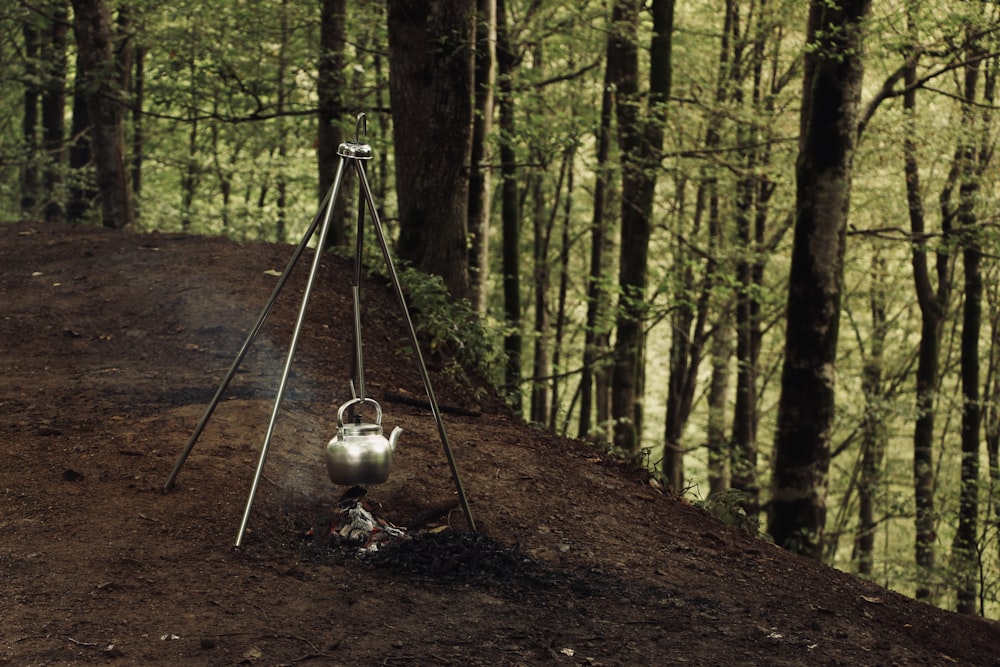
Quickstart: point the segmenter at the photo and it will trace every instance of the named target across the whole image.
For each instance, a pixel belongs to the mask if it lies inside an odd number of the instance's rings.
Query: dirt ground
[[[468,530],[432,413],[394,398],[425,395],[394,300],[378,280],[365,281],[362,298],[367,390],[384,409],[383,426],[403,428],[389,481],[367,490],[378,513],[410,536],[365,559],[307,534],[328,526],[343,491],[327,478],[322,449],[336,431],[336,409],[349,398],[351,338],[350,262],[331,255],[324,260],[241,549],[233,548],[260,454],[311,254],[294,273],[169,493],[164,483],[292,253],[291,247],[179,235],[142,235],[37,224],[0,226],[0,428],[2,432],[0,479],[0,665],[116,664],[121,665],[1000,665],[1000,624],[940,611],[779,549],[657,490],[643,475],[581,443],[559,438],[512,420],[496,402],[457,382],[436,359],[429,359],[437,398],[448,409],[443,419],[478,532]]]

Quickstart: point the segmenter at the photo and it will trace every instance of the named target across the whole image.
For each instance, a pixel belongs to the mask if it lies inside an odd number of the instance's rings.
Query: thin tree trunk
[[[810,5],[807,43],[815,47],[806,51],[802,103],[799,157],[796,166],[796,217],[786,317],[787,329],[768,518],[768,530],[778,545],[819,560],[822,554],[831,437],[835,413],[834,381],[839,322],[841,288],[852,166],[858,127],[858,111],[863,69],[861,24],[870,11],[870,0],[844,0],[838,3],[813,0]]]
[[[953,553],[958,575],[956,610],[960,613],[974,615],[978,610],[979,557],[978,553],[979,471],[981,414],[980,392],[979,353],[983,293],[982,260],[982,240],[977,218],[976,205],[981,188],[982,172],[992,150],[989,137],[989,116],[984,114],[981,126],[977,121],[976,100],[985,50],[970,25],[966,32],[967,44],[962,111],[962,139],[958,222],[963,251],[964,289],[960,363],[963,403],[961,433],[961,459],[958,525],[953,543]],[[994,79],[990,74],[984,99],[987,107],[992,100]],[[978,153],[974,141],[978,131],[985,137],[982,152]]]
[[[137,219],[141,213],[141,198],[145,135],[143,109],[145,96],[145,64],[146,48],[141,42],[136,45],[135,58],[135,70],[133,80],[132,121],[131,185],[136,202],[136,213]]]
[[[865,399],[865,409],[863,422],[861,471],[858,483],[859,507],[859,520],[856,539],[856,550],[859,574],[870,577],[873,571],[875,531],[877,527],[875,512],[881,484],[881,472],[887,446],[884,407],[887,398],[883,386],[883,352],[888,331],[885,261],[876,248],[873,261],[870,300],[872,322],[870,348],[862,370],[862,388]]]
[[[753,77],[752,96],[753,119],[740,125],[737,132],[741,149],[742,171],[737,186],[737,236],[740,249],[736,270],[738,285],[736,297],[736,354],[737,364],[736,397],[733,417],[732,486],[742,492],[742,507],[750,519],[757,520],[760,512],[760,487],[757,468],[758,387],[759,355],[762,336],[759,294],[763,281],[765,256],[765,235],[773,186],[763,174],[770,162],[769,143],[762,139],[762,124],[759,119],[773,116],[773,97],[776,90],[765,96],[763,92],[763,70],[770,31],[763,1],[755,25],[750,68]],[[743,99],[742,88],[734,85],[734,101],[742,109]],[[734,57],[734,73],[743,69],[742,62]],[[734,40],[739,39],[738,21],[734,21]]]
[[[952,221],[949,202],[951,185],[947,185],[941,195],[942,241],[936,245],[936,264],[937,288],[932,284],[931,273],[928,265],[926,223],[921,190],[915,127],[916,103],[917,53],[908,56],[904,72],[903,108],[908,131],[904,132],[903,147],[905,182],[911,231],[913,240],[911,261],[916,295],[921,315],[921,328],[916,375],[916,403],[917,413],[913,435],[913,471],[915,506],[915,556],[917,584],[915,594],[917,600],[931,601],[933,596],[932,579],[936,563],[935,546],[936,540],[935,489],[933,447],[935,424],[935,398],[939,376],[940,339],[951,293],[951,260],[949,252]],[[957,177],[955,160],[948,180],[949,184]],[[915,32],[912,17],[908,17],[908,31]]]
[[[988,394],[984,403],[985,444],[987,452],[989,476],[988,496],[991,504],[988,511],[992,512],[991,522],[994,530],[1000,530],[1000,303],[998,303],[998,292],[995,285],[991,288],[990,311],[990,341],[989,364],[986,385]],[[1000,551],[1000,543],[995,546]]]
[[[52,20],[48,39],[45,43],[45,60],[49,65],[42,100],[43,145],[46,153],[46,165],[44,175],[44,185],[48,198],[44,213],[45,219],[50,222],[64,222],[65,212],[66,127],[65,129],[68,36],[69,28],[68,3],[64,0],[59,0],[51,6]]]
[[[549,399],[549,382],[548,378],[551,374],[550,347],[548,338],[550,326],[550,307],[549,298],[550,276],[548,256],[551,234],[551,218],[546,215],[544,190],[543,186],[544,172],[535,172],[531,178],[531,186],[533,205],[532,217],[534,234],[533,253],[533,278],[532,282],[534,298],[533,353],[532,376],[530,399],[530,421],[544,425],[548,417]]]
[[[604,81],[599,126],[596,133],[596,158],[589,271],[587,282],[587,305],[580,396],[580,415],[578,431],[580,437],[603,441],[607,441],[607,434],[592,428],[592,421],[595,401],[594,397],[598,360],[607,354],[607,345],[599,345],[600,340],[607,340],[606,336],[600,336],[598,331],[604,314],[608,309],[609,298],[604,287],[607,228],[608,161],[611,143],[613,111],[613,84],[611,67],[606,67]],[[603,427],[608,415],[598,416],[598,423]],[[609,37],[607,47],[610,51],[613,37]]]
[[[511,79],[516,60],[509,40],[507,24],[506,0],[497,0],[497,38],[499,129],[504,139],[500,145],[501,173],[502,266],[505,322],[509,332],[505,335],[504,347],[507,357],[507,366],[505,376],[506,389],[517,415],[522,412],[521,373],[522,338],[521,331],[520,262],[520,228],[516,156],[510,141],[515,131],[512,83]]]
[[[39,195],[38,142],[39,104],[41,89],[37,83],[39,66],[39,36],[37,27],[30,21],[26,19],[22,29],[24,44],[27,80],[24,86],[22,116],[22,131],[23,153],[20,177],[20,199],[21,213],[24,219],[31,219],[35,216]]]
[[[281,243],[287,243],[287,179],[288,133],[286,121],[284,114],[287,105],[286,76],[288,65],[287,53],[289,40],[288,13],[288,0],[281,0],[280,15],[280,41],[277,60],[277,70],[276,93],[277,97],[278,149],[279,160],[277,177],[276,226],[276,242]]]
[[[574,192],[574,165],[577,145],[575,140],[567,151],[566,162],[568,166],[566,195],[563,199],[563,220],[560,244],[559,269],[559,278],[552,359],[552,367],[558,372],[561,367],[566,322],[567,298],[570,276],[569,260],[570,256],[572,212],[572,203]],[[549,425],[550,430],[556,431],[561,398],[560,381],[554,377],[552,384],[552,392]]]
[[[477,0],[475,67],[475,89],[469,198],[470,262],[470,293],[473,308],[484,314],[488,304],[489,282],[489,248],[491,177],[489,141],[493,125],[494,88],[496,79],[496,0]]]
[[[718,318],[712,339],[710,352],[712,369],[707,400],[708,406],[708,414],[706,432],[707,440],[709,495],[716,494],[730,488],[730,450],[726,428],[727,399],[729,392],[730,365],[733,353],[731,327],[729,322],[730,314],[722,311]]]

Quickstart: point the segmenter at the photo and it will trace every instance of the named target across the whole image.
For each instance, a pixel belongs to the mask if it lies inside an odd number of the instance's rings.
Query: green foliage
[[[506,356],[503,349],[503,328],[498,322],[479,316],[465,300],[455,300],[449,294],[440,276],[428,274],[409,267],[399,269],[399,279],[405,294],[418,336],[428,352],[444,363],[446,375],[473,390],[481,386],[480,379],[486,381],[496,390],[502,385]]]
[[[759,533],[761,527],[759,518],[748,514],[745,508],[754,500],[748,493],[735,489],[730,488],[720,492],[712,494],[702,500],[695,500],[691,504],[704,510],[727,526],[740,529],[753,534]]]

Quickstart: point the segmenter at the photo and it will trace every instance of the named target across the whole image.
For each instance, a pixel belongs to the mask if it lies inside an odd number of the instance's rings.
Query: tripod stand
[[[333,183],[320,205],[320,210],[313,219],[277,282],[256,323],[252,328],[179,457],[163,488],[165,492],[173,488],[178,474],[202,433],[284,287],[292,271],[318,228],[319,232],[315,256],[309,274],[253,481],[236,538],[234,548],[241,547],[254,500],[257,492],[287,384],[305,316],[327,239],[334,207],[348,163],[353,165],[359,181],[359,201],[356,239],[355,270],[352,291],[354,310],[354,366],[358,396],[365,398],[365,390],[361,332],[360,299],[361,257],[363,245],[364,213],[367,208],[386,267],[405,321],[408,335],[450,469],[463,512],[470,530],[476,529],[468,502],[448,439],[441,414],[394,265],[366,175],[364,162],[373,159],[371,146],[359,142],[359,131],[367,131],[364,113],[358,115],[354,142],[344,142],[337,148],[340,159]]]

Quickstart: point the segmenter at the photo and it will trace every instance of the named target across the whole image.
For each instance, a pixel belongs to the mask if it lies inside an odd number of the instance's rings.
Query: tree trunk
[[[534,298],[534,317],[532,343],[533,353],[529,420],[543,426],[548,418],[549,402],[549,377],[551,373],[550,343],[549,339],[550,321],[550,301],[549,297],[550,275],[548,257],[551,234],[551,220],[546,213],[545,204],[544,171],[540,170],[531,175],[533,239],[533,265],[532,286]],[[558,191],[553,196],[554,201],[558,201]]]
[[[143,167],[145,132],[144,134],[143,110],[145,95],[145,63],[146,47],[140,42],[136,45],[135,60],[135,70],[133,80],[132,142],[131,169],[130,179],[133,195],[137,203],[136,208],[136,214],[137,220],[141,212],[140,196],[142,192],[142,171]]]
[[[858,108],[863,72],[861,23],[870,11],[870,0],[811,1],[807,42],[810,46],[805,57],[799,155],[796,166],[796,216],[786,316],[787,328],[777,426],[768,528],[776,544],[817,559],[821,557],[832,430],[835,416],[834,378],[839,324],[842,271],[852,167],[858,126]]]
[[[941,195],[942,218],[941,242],[936,244],[936,262],[937,288],[933,286],[928,265],[926,223],[922,197],[915,128],[916,100],[917,56],[911,53],[905,66],[903,105],[907,127],[903,141],[904,167],[909,219],[913,239],[911,260],[915,291],[921,315],[921,327],[916,375],[916,418],[913,435],[913,472],[915,507],[915,558],[917,573],[916,600],[931,601],[933,589],[931,583],[935,567],[936,522],[934,493],[935,489],[933,447],[935,424],[935,398],[939,377],[940,337],[951,294],[951,258],[949,253],[952,215],[948,210],[949,184]],[[908,18],[908,30],[915,31],[912,18]],[[955,179],[957,160],[948,183]]]
[[[336,150],[345,139],[339,122],[344,109],[344,91],[346,87],[345,66],[346,32],[346,0],[321,0],[320,42],[317,79],[318,113],[317,155],[319,178],[319,199],[323,198],[332,185],[340,159]],[[343,246],[347,243],[346,222],[349,200],[344,189],[336,202],[327,239],[327,246]]]
[[[489,141],[493,126],[494,87],[496,78],[496,0],[477,0],[475,63],[474,77],[475,81],[474,114],[470,166],[469,217],[470,245],[470,292],[472,305],[479,313],[485,313],[488,304],[489,284],[489,252],[491,184],[492,172],[490,165]]]
[[[608,163],[611,143],[614,96],[611,67],[607,67],[605,71],[600,119],[596,140],[596,160],[591,233],[590,261],[587,283],[587,305],[582,366],[580,401],[580,414],[578,432],[580,437],[603,441],[607,441],[607,433],[601,434],[592,427],[596,378],[600,372],[598,365],[607,354],[607,344],[599,345],[600,340],[606,341],[608,336],[599,334],[599,328],[603,329],[604,314],[608,311],[609,299],[604,283],[608,240],[607,227],[607,197],[609,176]],[[608,415],[598,415],[598,423],[602,431]],[[607,50],[612,50],[613,35],[608,40]]]
[[[1000,305],[997,298],[997,291],[994,286],[990,292],[992,296],[990,303],[990,345],[987,387],[987,395],[984,405],[985,444],[987,453],[989,482],[987,495],[991,502],[992,520],[992,530],[1000,530]],[[993,547],[1000,550],[1000,542]]]
[[[711,344],[711,362],[712,370],[707,399],[708,411],[706,434],[707,439],[709,495],[716,494],[730,488],[730,450],[726,427],[726,412],[730,373],[729,369],[732,358],[732,338],[728,312],[723,312],[718,318]]]
[[[84,93],[85,85],[81,76],[77,75],[74,82],[71,130],[72,141],[69,148],[69,168],[71,174],[66,213],[68,221],[74,224],[84,222],[90,217],[94,201],[98,195],[94,187],[92,170],[93,164],[91,149],[90,124],[90,116]],[[81,55],[78,48],[76,62],[76,72],[81,72]]]
[[[652,0],[653,32],[650,47],[650,84],[644,110],[638,84],[638,50],[637,37],[641,4],[638,0],[617,0],[614,5],[612,20],[614,31],[607,61],[618,93],[617,110],[622,167],[621,239],[619,269],[620,304],[617,318],[612,387],[612,416],[614,420],[614,444],[621,450],[634,456],[639,454],[642,424],[641,407],[643,380],[644,325],[648,258],[652,210],[663,139],[666,110],[671,84],[671,52],[674,0]]]
[[[103,0],[73,0],[74,28],[77,37],[78,59],[77,76],[86,83],[79,90],[85,98],[90,122],[91,147],[96,173],[97,186],[102,206],[102,219],[104,226],[119,229],[131,227],[134,221],[132,195],[126,167],[122,101],[120,87],[114,72],[113,40],[109,8]]]
[[[515,131],[512,82],[511,78],[516,59],[508,35],[505,0],[497,0],[497,38],[499,129],[504,139],[500,142],[501,176],[502,263],[505,323],[509,331],[505,336],[504,346],[507,359],[505,378],[506,390],[517,415],[522,413],[521,376],[522,341],[521,328],[520,265],[520,223],[516,157],[511,141]]]
[[[532,421],[543,425],[548,424],[552,402],[552,388],[557,381],[548,379],[552,376],[551,300],[550,295],[551,280],[550,247],[565,178],[571,166],[569,162],[570,152],[563,154],[557,185],[550,198],[545,195],[544,182],[544,171],[539,173],[534,181],[535,202],[534,277],[535,303],[534,358],[531,412]],[[553,206],[546,212],[545,203],[549,198]],[[537,160],[544,163],[544,158],[537,156]]]
[[[24,86],[22,116],[22,130],[23,152],[20,179],[20,205],[23,218],[29,220],[35,217],[39,194],[38,141],[39,101],[42,93],[37,82],[39,76],[39,39],[38,28],[29,20],[25,20],[22,30],[24,42],[26,68],[26,81]]]
[[[576,151],[576,142],[574,141],[566,153],[567,175],[566,195],[563,200],[562,230],[560,244],[559,267],[559,277],[552,359],[552,366],[558,373],[562,364],[564,337],[567,320],[567,299],[570,277],[570,257],[572,217],[572,205],[574,194],[574,167]],[[558,378],[553,378],[549,422],[549,430],[556,431],[562,393]],[[564,426],[559,432],[565,436],[566,430]],[[567,423],[570,410],[567,410]]]
[[[198,76],[198,67],[195,40],[191,40],[191,49],[187,55],[188,79],[188,98],[186,123],[188,131],[184,171],[181,177],[181,202],[180,207],[181,229],[186,232],[190,230],[195,198],[200,179],[200,169],[198,153],[200,120],[198,111],[201,93],[197,84]],[[264,194],[261,195],[260,207],[264,207]]]
[[[287,243],[287,182],[288,132],[286,120],[284,116],[287,106],[287,85],[286,80],[288,64],[288,49],[290,36],[288,22],[288,0],[281,0],[280,15],[280,40],[277,59],[276,101],[277,105],[277,138],[279,159],[276,180],[277,197],[276,206],[276,241],[282,244]]]
[[[981,189],[981,177],[992,150],[992,141],[989,137],[989,115],[976,110],[981,64],[987,53],[970,25],[966,32],[967,43],[962,106],[961,161],[958,221],[963,250],[964,290],[960,362],[963,403],[961,433],[961,457],[958,525],[953,544],[953,556],[958,574],[956,610],[960,613],[974,615],[978,610],[979,557],[978,552],[979,472],[981,413],[980,392],[979,353],[983,291],[981,230],[977,218],[976,205]],[[991,106],[995,81],[991,73],[986,81],[985,106]],[[973,139],[981,134],[984,146],[978,151]],[[982,122],[978,122],[980,112],[984,114]]]
[[[470,296],[469,265],[467,245],[469,174],[472,128],[474,8],[462,0],[391,0],[387,3],[390,69],[390,90],[396,163],[396,179],[400,224],[397,250],[401,258],[423,271],[440,275],[453,298],[464,299]]]
[[[888,402],[882,382],[883,351],[889,330],[886,308],[888,301],[886,291],[886,262],[875,248],[870,291],[870,303],[872,323],[869,353],[862,368],[862,388],[865,399],[865,408],[862,429],[861,475],[858,481],[859,511],[856,547],[859,574],[869,577],[873,574],[875,531],[878,525],[875,514],[877,499],[881,484],[881,472],[887,446],[884,405]]]
[[[770,201],[775,186],[766,175],[771,159],[765,120],[774,116],[774,98],[780,85],[772,81],[772,90],[765,95],[763,89],[763,71],[767,52],[779,53],[768,45],[771,29],[762,5],[753,34],[752,59],[749,69],[752,73],[752,120],[739,125],[738,133],[743,167],[737,186],[737,237],[740,248],[736,270],[738,284],[736,298],[736,353],[737,371],[731,455],[732,486],[742,492],[742,507],[750,519],[758,521],[760,510],[760,486],[757,469],[758,449],[758,390],[759,358],[762,336],[761,309],[760,297],[767,254],[765,245]],[[740,33],[738,22],[734,20],[733,39],[738,42]],[[734,62],[733,71],[738,72],[744,68],[740,62]],[[742,89],[737,89],[737,102],[742,106]]]
[[[46,166],[44,176],[44,184],[48,197],[44,213],[46,220],[50,222],[63,222],[65,218],[65,194],[64,190],[66,161],[65,128],[68,32],[69,28],[68,3],[64,0],[58,0],[51,5],[52,19],[48,39],[44,47],[44,59],[50,65],[42,99],[43,146],[46,154]]]

